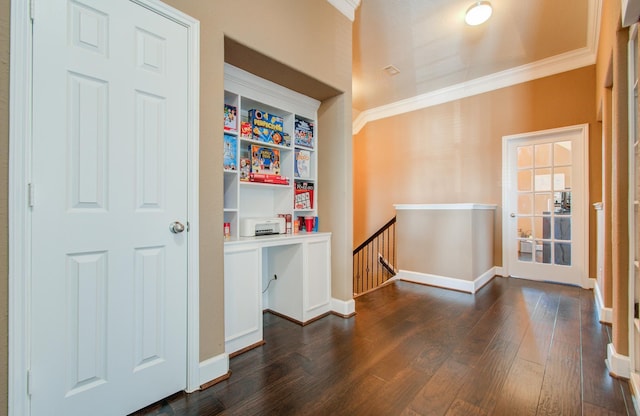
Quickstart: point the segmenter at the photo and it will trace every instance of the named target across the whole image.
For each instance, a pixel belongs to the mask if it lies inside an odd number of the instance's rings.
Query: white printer
[[[240,221],[240,232],[239,230],[240,237],[249,237],[269,235],[280,234],[286,234],[286,223],[285,218],[279,217],[273,217],[271,218],[242,218]]]

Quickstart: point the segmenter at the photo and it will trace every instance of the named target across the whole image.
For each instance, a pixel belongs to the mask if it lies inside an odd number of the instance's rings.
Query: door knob
[[[178,221],[174,221],[176,222],[171,223],[169,228],[171,232],[176,234],[181,233],[185,230],[185,226],[180,222]]]
[[[515,218],[516,216],[516,214],[515,213],[511,213],[510,216],[510,217]]]

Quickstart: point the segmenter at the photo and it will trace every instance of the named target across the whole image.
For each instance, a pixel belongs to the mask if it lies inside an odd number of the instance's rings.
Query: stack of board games
[[[225,103],[224,108],[224,131],[230,131],[237,132],[237,112],[236,107]]]
[[[249,181],[253,182],[269,184],[285,185],[289,185],[289,178],[279,175],[275,174],[271,174],[249,173]]]
[[[313,133],[314,127],[313,123],[301,119],[295,118],[294,134],[295,146],[301,146],[313,149],[314,145]]]
[[[280,175],[280,150],[265,146],[255,145],[250,145],[251,169],[251,173],[267,174]]]
[[[255,109],[251,109],[248,113],[249,117],[249,122],[252,128],[252,134],[253,140],[280,145],[284,145],[284,129],[283,118],[272,114]]]
[[[310,170],[311,152],[307,150],[295,149],[295,157],[294,176],[298,178],[310,178]]]
[[[313,209],[313,202],[314,184],[311,182],[295,181],[294,208],[299,210],[302,209]]]
[[[224,144],[223,155],[223,164],[224,170],[230,170],[234,171],[237,170],[236,151],[237,153],[237,141],[235,136],[227,134],[224,134],[224,138],[223,140]]]

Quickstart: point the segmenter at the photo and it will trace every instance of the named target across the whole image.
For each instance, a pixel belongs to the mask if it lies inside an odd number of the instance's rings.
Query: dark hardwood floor
[[[357,316],[349,319],[330,316],[303,327],[269,314],[264,315],[265,345],[230,360],[231,377],[205,390],[190,394],[179,393],[139,412],[135,415],[539,415],[635,415],[628,384],[609,376],[605,366],[606,346],[610,341],[610,328],[598,322],[592,292],[573,287],[505,278],[496,278],[475,295],[398,281],[356,299]]]

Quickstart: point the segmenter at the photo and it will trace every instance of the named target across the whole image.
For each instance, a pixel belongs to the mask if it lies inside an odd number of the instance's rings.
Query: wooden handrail
[[[371,236],[364,242],[357,247],[357,248],[352,251],[354,255],[359,251],[369,244],[377,237],[381,234],[392,225],[396,223],[396,218],[395,216],[390,220]]]

